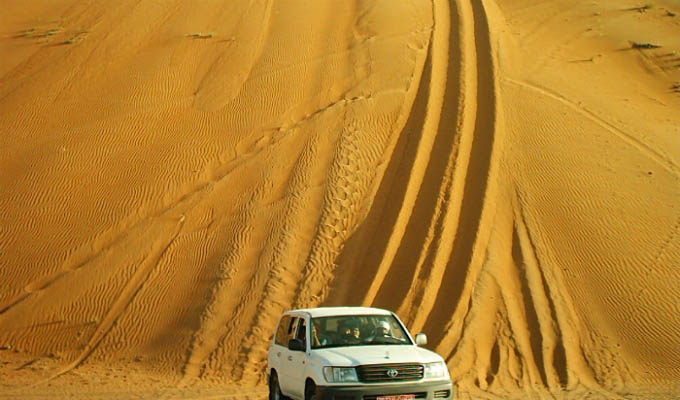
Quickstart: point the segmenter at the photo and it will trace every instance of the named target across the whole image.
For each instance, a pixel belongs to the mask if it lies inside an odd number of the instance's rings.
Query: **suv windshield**
[[[349,316],[337,316],[312,318],[311,331],[311,349],[346,346],[381,345],[411,345],[411,341],[399,322],[391,315],[353,315]]]

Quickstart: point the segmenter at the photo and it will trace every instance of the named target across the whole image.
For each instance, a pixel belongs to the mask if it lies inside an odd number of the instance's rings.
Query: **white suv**
[[[440,355],[418,346],[426,344],[426,335],[419,334],[413,339],[396,314],[383,309],[360,307],[331,307],[287,311],[281,316],[268,351],[269,400],[280,399],[377,400],[453,399],[453,390],[447,367]]]

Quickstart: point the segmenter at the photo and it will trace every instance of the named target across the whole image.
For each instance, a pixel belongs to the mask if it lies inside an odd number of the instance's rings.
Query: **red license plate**
[[[397,395],[383,396],[379,396],[375,399],[377,400],[415,400],[415,395],[413,394],[408,394],[404,395]]]

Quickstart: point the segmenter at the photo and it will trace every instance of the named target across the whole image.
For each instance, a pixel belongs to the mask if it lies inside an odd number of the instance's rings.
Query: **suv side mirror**
[[[303,341],[299,339],[290,339],[288,345],[289,350],[294,351],[300,351],[304,352],[306,350],[305,345]]]
[[[416,345],[421,346],[423,346],[427,344],[427,338],[426,334],[422,333],[417,333],[415,339]]]

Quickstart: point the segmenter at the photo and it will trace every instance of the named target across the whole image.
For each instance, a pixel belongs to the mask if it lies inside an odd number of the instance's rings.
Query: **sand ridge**
[[[680,260],[680,120],[674,110],[680,105],[679,4],[666,0],[647,6],[627,0],[616,4],[575,1],[412,0],[193,2],[120,1],[114,5],[70,0],[42,0],[28,5],[11,0],[0,20],[0,128],[0,395],[39,397],[51,392],[67,397],[112,398],[127,393],[142,398],[263,398],[267,341],[282,309],[323,305],[370,305],[395,309],[413,332],[426,332],[432,349],[444,356],[461,398],[659,398],[680,396],[680,295],[677,265]]]

